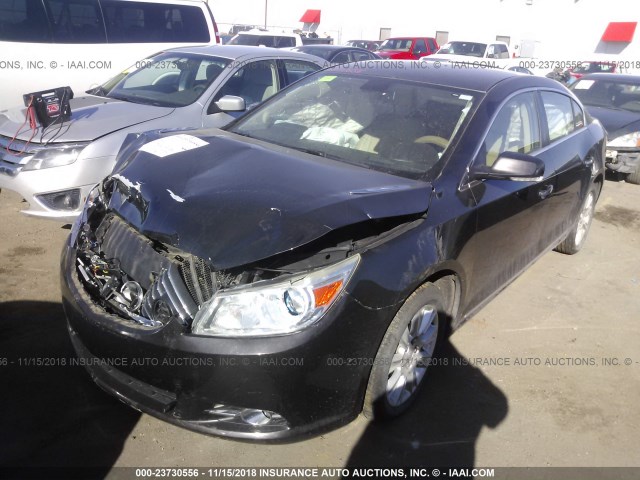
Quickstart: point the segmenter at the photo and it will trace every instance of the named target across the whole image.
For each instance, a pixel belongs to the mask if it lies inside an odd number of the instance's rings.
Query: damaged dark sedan
[[[371,419],[389,418],[404,412],[418,395],[443,340],[544,253],[554,249],[571,255],[583,247],[603,181],[605,137],[602,127],[591,120],[573,94],[553,80],[496,70],[412,69],[408,62],[370,62],[330,68],[301,80],[223,130],[148,133],[131,138],[120,153],[116,169],[91,194],[63,252],[62,292],[72,343],[97,384],[135,408],[186,428],[212,434],[249,439],[284,439],[342,425],[363,413]]]

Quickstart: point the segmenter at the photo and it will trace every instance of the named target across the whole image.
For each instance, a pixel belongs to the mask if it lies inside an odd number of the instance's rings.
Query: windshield
[[[296,43],[295,37],[283,35],[284,36],[266,34],[262,35],[244,34],[240,33],[231,39],[228,43],[230,45],[262,46],[277,48],[295,47]]]
[[[328,60],[336,50],[333,50],[315,47],[305,46],[303,47],[297,47],[293,49],[296,51],[307,54],[316,56],[323,59]]]
[[[130,72],[126,71],[118,75],[99,87],[90,91],[90,93],[107,97],[136,103],[166,107],[182,107],[195,102],[218,76],[231,62],[227,59],[217,57],[171,52],[166,52],[136,63],[136,70]]]
[[[381,45],[379,49],[381,51],[409,51],[411,47],[412,43],[412,39],[386,39]]]
[[[580,73],[584,74],[589,73],[597,73],[601,72],[604,73],[612,73],[615,69],[615,63],[609,62],[581,62],[580,65],[573,69],[573,73]]]
[[[581,100],[583,104],[590,106],[595,106],[625,110],[636,112],[640,112],[640,81],[636,83],[623,83],[601,80],[581,79],[571,87],[575,95]]]
[[[470,56],[477,57],[483,57],[487,47],[487,44],[470,42],[462,42],[454,41],[446,44],[439,49],[436,53],[443,54],[449,54]]]
[[[315,74],[305,79],[229,127],[232,132],[328,158],[414,179],[426,179],[446,150],[474,104],[477,94],[452,88],[385,78],[337,72]]]
[[[228,45],[237,45],[258,46],[261,44],[260,40],[262,39],[264,40],[263,36],[257,35],[238,34],[229,40]]]

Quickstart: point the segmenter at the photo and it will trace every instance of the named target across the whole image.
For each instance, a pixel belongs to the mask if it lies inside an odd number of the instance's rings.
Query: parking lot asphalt
[[[362,417],[340,429],[288,445],[244,443],[194,433],[141,414],[99,390],[82,367],[68,365],[74,356],[67,334],[59,290],[59,254],[69,230],[56,223],[24,217],[18,211],[25,206],[17,195],[7,191],[0,192],[0,405],[0,466],[147,466],[151,467],[236,466],[316,466],[321,467],[366,466],[533,467],[558,466],[640,466],[637,444],[640,438],[640,285],[640,186],[607,180],[584,250],[574,256],[548,253],[452,336],[445,355],[448,365],[433,366],[418,401],[407,414],[391,423],[371,424]]]

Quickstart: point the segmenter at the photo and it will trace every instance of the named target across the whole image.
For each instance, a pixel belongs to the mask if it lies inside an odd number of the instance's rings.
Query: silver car
[[[95,184],[112,171],[117,153],[127,134],[158,129],[220,127],[271,96],[285,86],[321,68],[321,60],[305,54],[261,47],[211,46],[177,48],[162,52],[139,62],[132,69],[123,72],[106,83],[70,101],[71,117],[69,121],[55,121],[45,128],[37,125],[33,129],[26,117],[26,107],[0,111],[0,189],[5,188],[19,193],[30,204],[24,214],[71,223],[79,213],[86,197]]]

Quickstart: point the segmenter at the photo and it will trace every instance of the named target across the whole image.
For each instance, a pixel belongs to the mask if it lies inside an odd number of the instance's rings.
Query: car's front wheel
[[[597,192],[595,186],[592,186],[589,191],[583,203],[579,214],[574,226],[567,236],[555,249],[557,251],[561,253],[572,255],[580,251],[585,241],[593,219],[597,198]]]
[[[444,313],[443,295],[438,287],[430,282],[420,287],[409,297],[393,319],[379,347],[370,376],[365,397],[363,412],[365,416],[376,420],[394,417],[401,414],[411,405],[424,382],[425,375],[445,335],[447,317]]]

